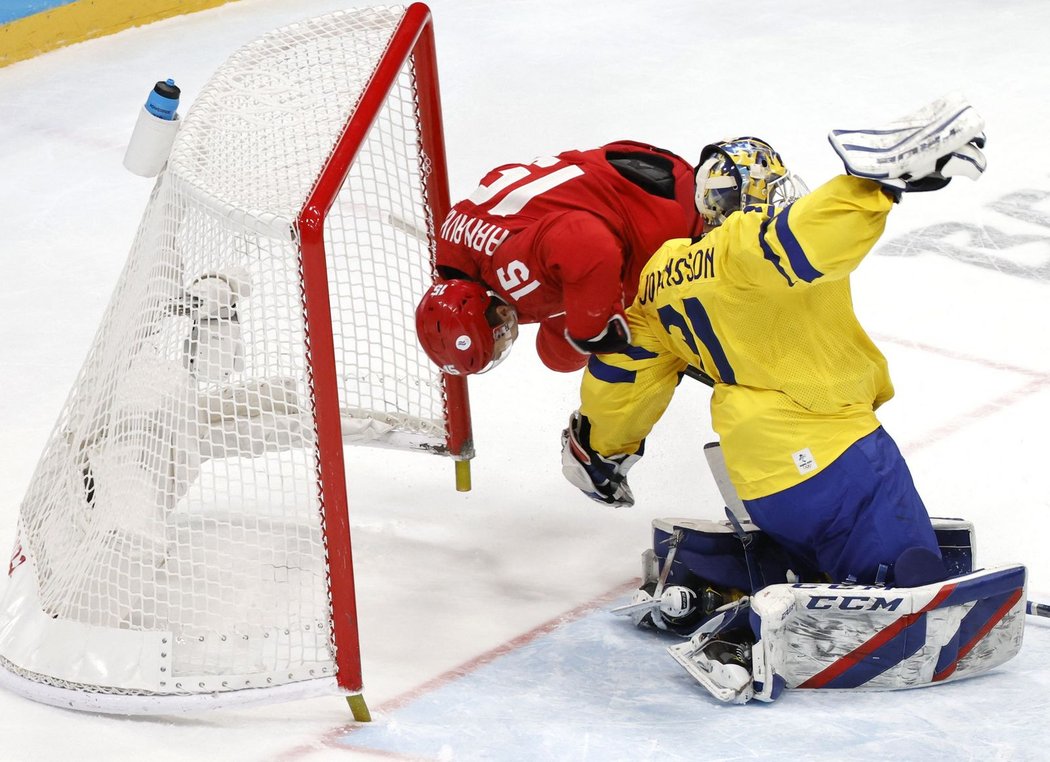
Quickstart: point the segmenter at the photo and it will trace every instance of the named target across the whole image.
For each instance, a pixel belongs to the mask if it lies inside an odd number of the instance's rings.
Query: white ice
[[[455,493],[451,465],[438,457],[349,449],[348,471],[366,689],[376,722],[355,728],[341,699],[319,699],[266,708],[149,719],[117,719],[69,712],[0,693],[0,759],[297,760],[359,759],[616,760],[661,759],[1045,759],[1049,742],[1050,628],[1031,619],[1021,655],[990,675],[928,690],[885,694],[792,692],[772,706],[727,707],[714,703],[662,652],[666,642],[606,613],[633,585],[654,516],[720,517],[721,504],[699,451],[712,437],[705,388],[684,383],[631,477],[639,505],[615,512],[591,503],[564,482],[558,470],[558,435],[577,399],[577,378],[543,371],[526,333],[504,367],[472,383],[477,456],[472,493]],[[1047,146],[1050,6],[1038,0],[881,0],[715,3],[704,0],[433,0],[453,196],[463,197],[492,165],[625,137],[650,141],[692,158],[711,139],[754,133],[772,142],[812,187],[840,169],[824,137],[828,129],[862,127],[895,117],[950,90],[961,89],[987,118],[989,171],[977,185],[962,179],[938,194],[910,197],[892,214],[884,241],[853,277],[857,311],[890,360],[898,396],[879,413],[908,459],[931,513],[974,520],[980,564],[1026,563],[1032,596],[1050,594],[1050,310],[1050,150]],[[244,0],[230,5],[77,45],[0,69],[0,535],[14,539],[18,503],[116,281],[152,184],[122,169],[123,150],[145,93],[156,78],[176,77],[188,106],[213,70],[239,46],[282,24],[362,2]]]

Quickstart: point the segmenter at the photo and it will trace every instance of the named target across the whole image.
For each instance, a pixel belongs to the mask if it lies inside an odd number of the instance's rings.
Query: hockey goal
[[[467,459],[472,455],[466,391],[460,379],[442,377],[419,349],[414,330],[413,308],[431,280],[434,228],[449,206],[431,20],[426,5],[337,12],[280,29],[238,50],[215,74],[189,109],[165,169],[158,178],[131,252],[98,333],[37,467],[19,514],[18,536],[0,609],[0,684],[34,699],[64,707],[128,714],[178,711],[361,690],[362,683],[343,456],[347,441],[412,449]]]

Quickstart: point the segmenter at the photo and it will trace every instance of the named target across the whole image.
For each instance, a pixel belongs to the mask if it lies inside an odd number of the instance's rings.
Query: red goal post
[[[431,162],[425,195],[430,209],[429,239],[434,241],[434,224],[440,224],[449,211],[450,202],[433,27],[429,7],[417,2],[408,8],[372,77],[298,220],[302,250],[305,311],[319,315],[317,321],[310,320],[310,343],[315,372],[315,404],[319,411],[338,411],[338,394],[328,295],[324,221],[367,134],[408,59],[413,58],[418,105],[420,153]],[[335,486],[324,502],[325,521],[330,533],[349,538],[342,440],[338,415],[318,415],[318,431],[321,483]],[[448,452],[459,456],[472,448],[466,379],[443,373],[447,402]],[[356,611],[350,544],[337,548],[328,540],[333,608]],[[339,674],[353,676],[341,685],[350,690],[360,690],[360,663],[356,622],[347,616],[334,621],[335,642],[349,644],[345,663],[337,656]]]
[[[362,680],[344,460],[345,444],[363,444],[447,455],[464,464],[474,454],[465,379],[444,376],[428,361],[415,338],[413,308],[432,278],[435,230],[448,211],[449,198],[433,30],[429,8],[417,2],[406,9],[381,7],[338,12],[278,29],[234,52],[194,99],[149,201],[118,286],[21,504],[16,545],[0,605],[0,685],[39,701],[71,708],[126,714],[170,712],[362,691]]]

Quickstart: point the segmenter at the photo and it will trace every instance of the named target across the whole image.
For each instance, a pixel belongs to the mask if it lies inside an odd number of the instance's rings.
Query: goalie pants
[[[928,558],[939,571],[940,551],[928,513],[915,487],[909,470],[893,439],[881,427],[853,444],[830,465],[806,481],[775,494],[744,502],[753,522],[788,549],[829,575],[835,583],[853,579],[861,584],[894,583],[894,565],[904,551],[914,548],[926,549],[937,556]]]

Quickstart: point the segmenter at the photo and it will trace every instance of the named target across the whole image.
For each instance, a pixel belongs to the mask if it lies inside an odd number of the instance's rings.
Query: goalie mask
[[[484,285],[474,281],[457,279],[434,283],[421,300],[416,311],[416,327],[419,340],[427,356],[445,372],[454,375],[464,375],[484,373],[499,364],[509,353],[518,333],[517,315],[514,309]]]
[[[809,191],[803,182],[786,168],[779,154],[766,142],[753,137],[742,137],[705,146],[696,173],[695,207],[703,217],[707,228],[719,226],[730,213],[755,205],[787,205]]]

